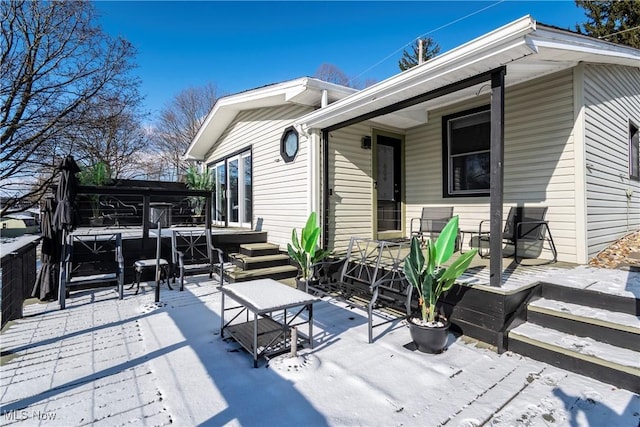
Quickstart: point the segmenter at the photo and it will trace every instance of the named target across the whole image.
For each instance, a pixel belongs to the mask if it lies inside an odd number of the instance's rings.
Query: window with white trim
[[[635,124],[630,121],[629,124],[629,177],[636,180],[640,180],[640,143],[639,128]]]
[[[464,112],[448,116],[443,118],[444,178],[444,197],[479,196],[489,195],[490,185],[490,112],[487,108],[483,108]]]

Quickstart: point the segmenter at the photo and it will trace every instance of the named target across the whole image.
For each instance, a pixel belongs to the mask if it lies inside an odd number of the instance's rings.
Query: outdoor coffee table
[[[258,367],[258,357],[268,357],[287,352],[291,347],[291,329],[308,323],[308,336],[298,333],[297,336],[299,344],[309,343],[309,348],[313,348],[313,304],[321,300],[316,297],[271,279],[259,279],[251,281],[229,284],[221,287],[222,294],[221,303],[221,338],[227,330],[230,336],[236,340],[246,350],[253,355],[254,367]],[[225,308],[225,297],[232,298],[239,306]],[[236,311],[229,321],[225,322],[225,311]],[[301,315],[305,311],[309,314],[305,320]]]

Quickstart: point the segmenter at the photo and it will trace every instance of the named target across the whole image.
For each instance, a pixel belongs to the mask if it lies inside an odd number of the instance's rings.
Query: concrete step
[[[256,256],[249,256],[242,254],[233,254],[232,258],[233,260],[233,264],[242,269],[247,270],[280,266],[290,264],[288,255],[283,254]]]
[[[534,324],[527,321],[508,332],[509,350],[550,364],[554,366],[594,378],[609,384],[627,389],[635,393],[640,393],[640,352],[616,346],[598,341],[592,338],[580,337],[564,332]]]
[[[527,308],[527,320],[538,325],[559,330],[579,336],[587,336],[602,342],[640,352],[640,318],[631,314],[591,307],[585,305],[545,298],[541,298],[530,303]]]
[[[225,275],[228,281],[232,283],[258,279],[265,278],[270,278],[276,280],[291,278],[296,276],[299,270],[294,266],[288,265],[273,267],[248,270],[243,270],[238,268],[234,269],[225,270]]]
[[[251,243],[247,244],[241,244],[239,248],[239,253],[246,256],[253,257],[280,254],[279,246],[274,244],[268,243]]]

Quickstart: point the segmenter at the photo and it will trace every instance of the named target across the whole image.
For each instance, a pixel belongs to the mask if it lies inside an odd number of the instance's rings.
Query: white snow
[[[592,323],[609,326],[615,328],[629,331],[640,335],[640,317],[625,313],[607,310],[561,301],[543,298],[534,301],[529,304],[529,309],[542,308],[590,320]]]
[[[470,426],[489,425],[512,426],[637,426],[640,419],[640,396],[625,390],[508,352],[500,355],[475,343],[450,335],[448,350],[436,356],[413,351],[407,327],[400,321],[374,329],[376,341],[368,345],[366,312],[326,298],[314,305],[314,349],[300,349],[297,358],[285,354],[253,368],[252,357],[231,339],[219,337],[221,292],[215,287],[218,278],[188,277],[184,292],[161,289],[162,304],[153,304],[154,289],[143,283],[139,296],[130,291],[121,302],[113,291],[91,290],[69,298],[66,311],[58,311],[56,303],[26,305],[25,317],[2,331],[2,350],[13,355],[0,369],[1,425],[112,425],[309,426]],[[46,422],[37,416],[48,415]]]
[[[530,338],[541,342],[550,343],[556,346],[587,356],[614,363],[631,368],[640,377],[640,362],[639,353],[632,350],[627,349],[600,342],[588,337],[580,337],[572,335],[553,329],[530,323],[525,323],[509,331],[512,334],[516,334]]]

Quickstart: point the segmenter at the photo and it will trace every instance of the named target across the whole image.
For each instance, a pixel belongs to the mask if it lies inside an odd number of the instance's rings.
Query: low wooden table
[[[291,329],[301,325],[308,324],[308,336],[297,334],[299,344],[309,343],[309,348],[313,348],[313,304],[321,300],[316,297],[271,279],[260,279],[251,281],[230,284],[221,287],[222,294],[221,303],[221,338],[226,331],[254,357],[254,367],[258,367],[258,358],[271,356],[287,352],[291,346]],[[225,300],[226,296],[241,305],[225,308]],[[229,321],[225,322],[225,311],[237,311]],[[306,311],[308,315],[306,320],[299,316]],[[243,322],[240,317],[243,313],[247,315]]]

